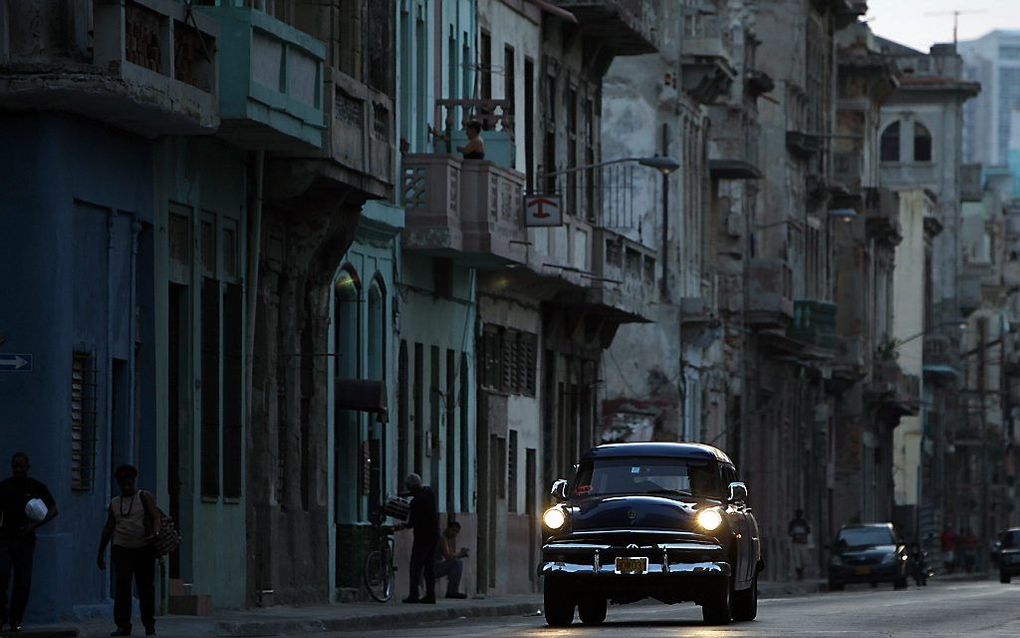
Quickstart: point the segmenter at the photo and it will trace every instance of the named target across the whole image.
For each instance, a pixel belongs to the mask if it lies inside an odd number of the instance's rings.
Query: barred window
[[[488,389],[513,394],[534,396],[536,389],[537,334],[505,328],[491,324],[485,324],[482,341],[482,360],[485,364],[481,383]]]
[[[94,485],[97,418],[96,379],[97,379],[96,358],[91,352],[74,352],[72,357],[71,404],[71,467],[72,489],[82,491],[91,491]]]
[[[508,508],[509,513],[516,513],[518,509],[518,478],[517,474],[518,454],[518,432],[515,430],[509,430],[509,438],[507,460]]]

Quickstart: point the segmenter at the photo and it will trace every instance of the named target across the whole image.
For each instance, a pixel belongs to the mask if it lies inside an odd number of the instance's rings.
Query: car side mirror
[[[742,482],[731,482],[728,487],[728,492],[727,501],[730,503],[745,503],[748,497],[748,492],[746,484]]]
[[[557,479],[553,484],[550,493],[553,499],[557,501],[563,501],[567,499],[568,481],[565,479]]]

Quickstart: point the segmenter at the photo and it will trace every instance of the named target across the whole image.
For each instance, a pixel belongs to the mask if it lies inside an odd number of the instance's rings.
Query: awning
[[[955,367],[947,365],[923,365],[923,372],[926,376],[952,378],[957,379],[963,378],[961,372]]]
[[[739,180],[751,180],[760,179],[764,176],[759,169],[751,163],[743,160],[725,159],[709,159],[710,176],[714,179]]]
[[[577,18],[569,11],[557,6],[546,0],[527,0],[544,11],[574,24],[578,24]]]
[[[350,410],[377,414],[380,422],[387,422],[387,395],[385,383],[377,380],[351,379],[337,379],[335,386],[335,407],[339,410]]]

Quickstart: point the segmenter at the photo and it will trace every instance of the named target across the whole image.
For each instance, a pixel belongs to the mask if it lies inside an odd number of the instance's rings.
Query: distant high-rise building
[[[978,97],[967,104],[965,113],[964,158],[967,163],[981,163],[987,166],[1005,166],[1009,163],[1010,133],[1013,109],[1020,108],[1020,31],[994,31],[976,40],[958,43],[959,51],[965,62],[965,78],[982,84],[983,90]]]

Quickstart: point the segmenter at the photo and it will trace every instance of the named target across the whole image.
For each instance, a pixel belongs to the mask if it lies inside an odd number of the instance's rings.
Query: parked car
[[[1010,583],[1012,576],[1020,575],[1020,528],[1010,528],[1000,533],[999,538],[1000,546],[998,564],[999,562],[1000,582],[1006,584]]]
[[[757,611],[757,579],[763,565],[758,525],[747,503],[748,493],[731,460],[719,449],[706,445],[671,443],[627,443],[596,446],[581,458],[572,480],[557,479],[551,492],[557,503],[543,514],[544,543],[538,573],[544,580],[545,619],[550,626],[570,626],[576,606],[582,623],[597,625],[604,621],[609,600],[621,604],[652,598],[668,604],[688,601],[701,605],[705,623],[718,624],[755,619]]]
[[[899,539],[892,523],[846,525],[841,528],[832,547],[828,571],[829,591],[842,591],[846,584],[892,582],[897,589],[906,588],[909,571],[909,558],[907,548]]]

